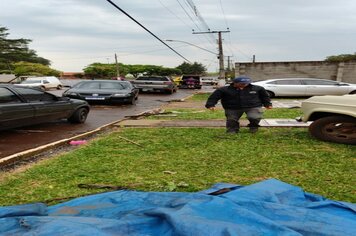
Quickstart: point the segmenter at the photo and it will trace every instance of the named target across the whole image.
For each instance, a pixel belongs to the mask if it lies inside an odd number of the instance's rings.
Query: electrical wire
[[[219,0],[221,9],[224,17],[225,24],[228,30],[230,28],[227,21],[225,12],[223,7],[222,0]]]
[[[180,1],[181,0],[176,0],[185,13],[192,22],[197,28],[198,30],[202,31],[202,29],[200,27],[193,18],[188,12]],[[211,40],[209,40],[209,38],[205,35],[199,35],[205,37],[207,41],[208,41],[213,45],[215,45],[215,42],[211,42]],[[197,38],[200,39],[200,37]]]
[[[154,52],[169,50],[167,48],[163,48],[163,49],[152,50],[144,51],[139,51],[135,52],[135,51],[128,53],[121,52],[116,54],[121,57],[126,56],[141,54],[148,54]],[[111,55],[109,56],[103,56],[91,57],[85,56],[87,57],[69,58],[58,58],[56,59],[65,60],[79,60],[96,59],[109,58],[113,56]],[[179,48],[188,47],[188,45],[181,45],[174,48]]]
[[[191,16],[186,10],[182,4],[181,4],[180,0],[176,0],[180,6],[186,14],[188,17],[199,30],[201,30],[199,26],[197,25],[195,21]]]
[[[205,31],[210,31],[210,28],[200,13],[198,9],[192,0],[185,0],[186,5],[190,8],[191,11],[201,24]],[[204,35],[211,44],[215,45],[216,43],[216,39],[213,34],[210,34],[209,36],[205,35]],[[201,29],[200,31],[202,31]],[[208,37],[210,36],[210,38]]]
[[[130,15],[114,3],[110,0],[105,0],[108,2],[112,5],[117,9],[123,13],[137,24],[145,30],[162,43],[178,55],[186,61],[190,63],[192,63],[182,55],[175,50],[166,43],[153,33],[144,26]]]
[[[191,26],[187,23],[176,14],[172,11],[165,5],[163,4],[161,0],[158,0],[161,5],[173,15],[177,18],[184,24],[190,28]]]

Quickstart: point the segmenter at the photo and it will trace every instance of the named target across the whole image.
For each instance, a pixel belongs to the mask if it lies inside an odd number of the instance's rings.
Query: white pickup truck
[[[309,131],[312,136],[320,140],[346,144],[356,144],[356,95],[331,96],[315,96],[303,101],[301,107],[303,114],[302,120],[305,122],[309,121],[313,121],[309,127]]]

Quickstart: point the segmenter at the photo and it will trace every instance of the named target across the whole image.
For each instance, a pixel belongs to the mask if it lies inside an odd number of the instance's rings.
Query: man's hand
[[[268,106],[264,108],[268,109],[272,109],[274,107],[270,106]]]
[[[215,111],[216,108],[214,107],[209,107],[208,109],[211,111]]]

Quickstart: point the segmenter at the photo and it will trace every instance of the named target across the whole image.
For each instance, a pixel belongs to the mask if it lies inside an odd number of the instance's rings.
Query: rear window
[[[88,82],[81,82],[75,85],[74,88],[87,89],[113,89],[122,90],[127,89],[130,85],[127,83],[113,82],[107,81],[109,82],[95,81],[92,81]]]
[[[168,81],[170,80],[166,77],[139,77],[135,80],[140,81],[144,81],[142,80],[149,81]]]

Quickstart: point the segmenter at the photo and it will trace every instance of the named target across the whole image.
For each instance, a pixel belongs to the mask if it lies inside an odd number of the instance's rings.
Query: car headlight
[[[73,92],[67,92],[63,93],[63,96],[78,96],[78,94]]]
[[[131,95],[127,94],[113,94],[113,96],[118,97],[127,97]]]

